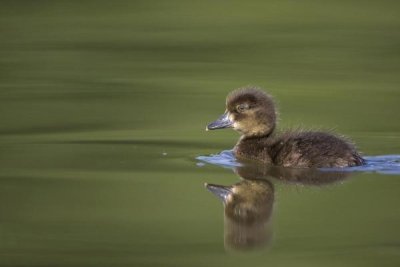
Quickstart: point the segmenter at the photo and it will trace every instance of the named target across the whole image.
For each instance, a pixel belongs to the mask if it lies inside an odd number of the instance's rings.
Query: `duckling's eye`
[[[241,113],[249,109],[251,107],[246,103],[238,105],[237,104],[236,110],[240,113]]]

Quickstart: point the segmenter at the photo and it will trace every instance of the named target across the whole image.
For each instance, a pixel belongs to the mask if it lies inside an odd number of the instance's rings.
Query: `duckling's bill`
[[[210,184],[206,183],[205,186],[207,189],[223,201],[225,202],[226,198],[232,193],[232,187],[228,186],[218,185],[214,184]]]
[[[210,130],[220,129],[227,128],[232,128],[233,126],[233,121],[230,119],[229,112],[225,112],[224,114],[220,116],[217,120],[207,125],[206,129],[207,131]]]

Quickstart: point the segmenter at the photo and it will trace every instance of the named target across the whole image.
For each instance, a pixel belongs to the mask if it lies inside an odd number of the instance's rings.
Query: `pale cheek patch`
[[[240,125],[239,127],[239,123],[234,120],[234,116],[231,114],[229,114],[228,117],[231,122],[233,122],[232,126],[235,130],[239,129]]]

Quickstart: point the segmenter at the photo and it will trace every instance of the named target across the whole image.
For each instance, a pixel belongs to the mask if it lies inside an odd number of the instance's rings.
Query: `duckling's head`
[[[234,91],[229,94],[226,99],[226,111],[221,117],[207,126],[206,130],[212,130],[226,128],[232,128],[239,132],[246,137],[255,136],[262,136],[270,134],[274,130],[276,123],[276,114],[274,102],[270,96],[260,89],[256,87],[248,87],[244,88],[241,88]]]

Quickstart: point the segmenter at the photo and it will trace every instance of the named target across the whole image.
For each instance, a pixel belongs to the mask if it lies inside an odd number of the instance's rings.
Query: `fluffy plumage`
[[[213,129],[232,127],[236,130],[241,133],[241,137],[233,150],[238,158],[250,159],[272,164],[289,167],[345,167],[362,165],[364,161],[353,144],[345,139],[334,134],[320,131],[287,131],[280,134],[275,131],[277,115],[273,98],[258,88],[251,87],[236,90],[232,92],[227,96],[226,103],[227,112],[225,114],[223,127],[218,127],[219,120],[211,124]]]

